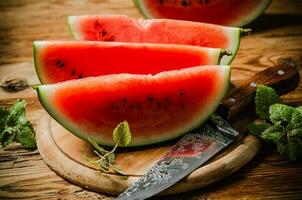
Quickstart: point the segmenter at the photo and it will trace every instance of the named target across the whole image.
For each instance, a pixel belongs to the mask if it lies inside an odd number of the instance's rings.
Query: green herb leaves
[[[265,131],[268,127],[269,129],[270,125],[265,123],[258,124],[254,123],[251,123],[248,127],[249,131],[255,135],[260,137],[263,131]]]
[[[256,112],[258,116],[262,119],[266,120],[266,123],[257,124],[253,123],[249,125],[249,131],[258,137],[265,141],[270,142],[276,144],[278,152],[284,157],[292,161],[302,159],[302,106],[296,108],[286,105],[279,103],[281,102],[280,98],[277,94],[273,89],[263,85],[259,85],[257,88],[255,100]]]
[[[269,119],[269,109],[270,105],[277,103],[281,103],[281,100],[278,94],[271,88],[263,85],[259,85],[258,84],[255,98],[256,110],[256,114],[262,119]]]
[[[25,117],[25,106],[26,104],[24,100],[17,100],[14,104],[10,110],[8,110],[5,108],[0,107],[0,143],[2,147],[4,147],[8,145],[14,141],[16,141],[20,143],[26,147],[32,149],[36,149],[36,143],[34,130],[32,125]]]
[[[113,140],[115,141],[116,145],[123,146],[127,146],[131,141],[131,134],[129,126],[127,122],[128,121],[124,121],[117,125],[118,126],[114,129],[113,136]]]
[[[90,159],[92,158],[85,157],[86,160],[91,163],[98,166],[99,170],[103,172],[110,172],[110,169],[119,174],[124,175],[124,173],[114,164],[115,160],[115,152],[118,146],[127,146],[131,141],[131,132],[127,121],[124,121],[117,125],[113,132],[113,140],[115,141],[115,145],[113,149],[110,151],[105,150],[105,149],[97,144],[97,142],[90,138],[88,138],[88,140],[92,145],[94,147],[94,151],[93,152],[100,158],[96,160]]]

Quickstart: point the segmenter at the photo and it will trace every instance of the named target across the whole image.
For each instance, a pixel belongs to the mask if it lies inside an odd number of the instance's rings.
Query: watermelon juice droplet
[[[282,70],[278,70],[277,73],[279,75],[284,75],[284,71]]]
[[[250,85],[252,87],[256,87],[257,85],[257,83],[255,82],[251,82]]]
[[[231,103],[234,103],[236,100],[234,98],[230,98],[227,100]]]

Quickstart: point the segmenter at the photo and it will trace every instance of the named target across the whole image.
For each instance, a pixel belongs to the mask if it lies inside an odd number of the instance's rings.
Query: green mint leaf
[[[255,101],[256,113],[261,119],[269,119],[269,107],[273,104],[277,103],[281,103],[281,100],[279,96],[275,91],[274,89],[263,85],[258,85],[257,88],[255,97]]]
[[[287,130],[300,129],[302,129],[302,113],[301,113],[296,109],[294,109],[294,110],[291,117],[290,122],[287,127]]]
[[[302,106],[298,106],[300,107],[296,107],[296,110],[302,114]]]
[[[252,124],[249,124],[248,128],[249,132],[258,137],[261,137],[262,132],[266,130],[266,129],[270,127],[270,125],[265,123],[258,124],[254,123],[250,123]]]
[[[298,160],[302,158],[302,149],[301,145],[297,142],[293,140],[290,140],[288,143],[289,159],[290,161],[294,161]]]
[[[281,122],[290,122],[292,117],[292,114],[295,112],[295,108],[292,107],[287,105],[276,103],[278,104],[274,104],[269,107],[270,120],[274,123]]]
[[[265,141],[270,141],[275,143],[276,145],[279,142],[282,137],[282,134],[284,130],[283,126],[282,126],[279,124],[274,124],[274,125],[268,128],[261,134],[261,138]]]
[[[6,124],[9,113],[9,111],[7,109],[0,107],[0,141],[1,139],[1,135],[4,131],[5,127],[6,129]]]
[[[17,134],[16,133],[15,140],[20,143],[26,147],[31,149],[35,149],[37,148],[36,143],[35,135],[34,130],[30,122],[27,121],[27,122],[23,124],[18,127],[19,131]]]
[[[294,129],[290,131],[289,130],[288,137],[291,139],[296,139],[301,141],[302,144],[302,128],[296,128],[298,129]],[[301,147],[302,149],[302,146]]]
[[[290,156],[289,149],[287,144],[282,142],[278,142],[277,146],[277,150],[281,156],[287,159],[289,159]]]
[[[2,147],[4,147],[11,143],[13,141],[14,137],[14,134],[13,136],[12,131],[8,130],[8,128],[6,126],[7,119],[9,114],[9,112],[6,108],[0,107],[0,143]]]
[[[25,100],[17,100],[12,107],[9,114],[7,121],[7,126],[11,126],[11,127],[15,126],[19,123],[23,124],[27,122],[26,118],[25,117],[25,104],[26,106]]]
[[[36,143],[34,130],[31,124],[25,117],[25,107],[26,103],[25,100],[17,100],[14,104],[9,111],[4,108],[0,108],[0,142],[2,147],[4,147],[8,145],[14,141],[16,141],[28,148],[35,149],[36,149]]]
[[[131,134],[128,122],[126,121],[124,121],[117,125],[118,126],[114,129],[113,134],[113,139],[118,145],[119,146],[127,146],[131,141]]]
[[[5,147],[13,142],[15,138],[16,132],[17,132],[15,128],[11,127],[6,127],[2,132],[0,136],[0,140],[2,148],[3,147]]]

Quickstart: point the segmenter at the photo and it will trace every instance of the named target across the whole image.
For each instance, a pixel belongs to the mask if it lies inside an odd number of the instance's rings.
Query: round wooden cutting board
[[[84,157],[87,156],[92,158],[95,157],[92,151],[92,146],[85,141],[78,138],[70,133],[51,118],[44,110],[36,129],[37,135],[37,143],[40,154],[48,166],[59,175],[71,182],[84,188],[102,193],[116,195],[122,192],[130,186],[137,180],[161,158],[176,141],[164,144],[149,147],[131,148],[126,148],[117,153],[116,164],[127,176],[99,172],[97,168],[86,161]],[[242,137],[231,146],[214,159],[210,161],[205,165],[197,169],[184,179],[160,194],[174,194],[201,188],[209,184],[219,180],[233,173],[251,160],[260,149],[260,143],[254,136],[248,135]],[[245,123],[239,123],[242,125]]]

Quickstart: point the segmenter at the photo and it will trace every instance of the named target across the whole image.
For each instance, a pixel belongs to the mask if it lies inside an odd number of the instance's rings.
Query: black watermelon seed
[[[107,32],[104,28],[102,31],[102,36],[104,36],[108,33]]]
[[[75,74],[75,69],[72,69],[71,74],[73,77]]]
[[[94,24],[96,28],[98,28],[102,25],[97,21],[96,20]]]
[[[210,1],[211,0],[199,0],[199,4],[208,4]]]
[[[184,94],[184,91],[180,91],[179,94],[181,96],[185,95]]]
[[[64,62],[63,62],[60,60],[56,60],[55,66],[56,65],[58,67],[63,68],[64,66]]]
[[[181,5],[185,7],[189,5],[190,4],[186,1],[188,0],[183,0],[181,3]]]
[[[125,105],[127,103],[127,99],[125,98],[124,97],[122,101]]]
[[[171,101],[169,97],[166,97],[165,100],[165,101],[168,105]]]
[[[158,3],[163,4],[164,2],[164,0],[159,0]]]
[[[80,79],[84,77],[82,76],[84,75],[80,74],[78,75],[78,79]]]
[[[157,102],[156,104],[158,109],[160,109],[162,105],[161,106],[161,102]]]
[[[61,60],[57,60],[55,64],[56,66],[61,67],[62,61]]]
[[[149,102],[152,102],[153,101],[153,97],[152,96],[148,96],[147,98]]]

